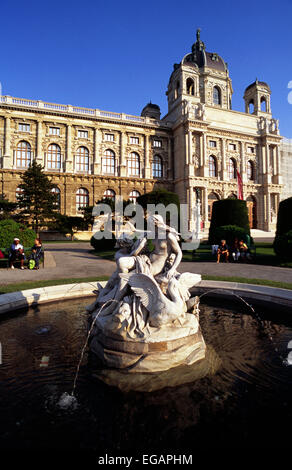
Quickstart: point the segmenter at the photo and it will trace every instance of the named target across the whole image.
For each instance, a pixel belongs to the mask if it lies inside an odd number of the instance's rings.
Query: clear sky
[[[7,95],[82,106],[138,115],[149,100],[159,105],[163,116],[167,111],[167,102],[165,93],[174,62],[179,62],[195,41],[196,29],[201,27],[201,39],[206,43],[206,50],[220,54],[228,64],[234,90],[232,106],[235,110],[244,111],[243,95],[245,88],[257,78],[268,83],[272,91],[271,103],[273,116],[280,119],[280,134],[292,139],[292,104],[288,103],[288,84],[292,79],[292,0],[238,1],[157,0],[139,1],[128,0],[94,1],[84,0],[12,1],[1,0],[0,5],[0,34],[1,48],[0,79],[3,95]]]

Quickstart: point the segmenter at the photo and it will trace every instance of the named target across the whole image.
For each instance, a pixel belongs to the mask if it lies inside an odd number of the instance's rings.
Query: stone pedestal
[[[158,328],[148,327],[148,335],[140,339],[139,338],[129,339],[119,335],[116,330],[112,330],[111,323],[106,317],[97,319],[96,331],[90,345],[91,351],[101,360],[102,364],[110,368],[119,369],[132,373],[141,372],[145,373],[164,371],[180,365],[191,365],[205,357],[206,346],[199,325],[198,320],[196,315],[187,313],[183,323],[175,322],[171,325]]]

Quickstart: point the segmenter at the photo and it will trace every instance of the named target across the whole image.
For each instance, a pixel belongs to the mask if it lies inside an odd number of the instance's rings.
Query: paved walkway
[[[109,276],[115,270],[115,263],[111,261],[98,258],[90,253],[91,247],[89,243],[60,243],[44,245],[46,253],[46,260],[45,269],[41,268],[37,271],[14,269],[0,269],[0,285],[8,284],[25,281],[36,280],[89,277],[98,276]],[[181,272],[186,271],[207,275],[230,276],[265,279],[292,283],[292,269],[268,266],[262,266],[254,264],[248,264],[222,263],[218,264],[214,262],[182,262],[179,269]]]

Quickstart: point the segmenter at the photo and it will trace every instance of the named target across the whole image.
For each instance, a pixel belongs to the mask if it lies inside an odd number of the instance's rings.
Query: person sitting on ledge
[[[226,263],[227,261],[228,263],[229,254],[228,245],[227,247],[226,240],[221,240],[221,241],[218,247],[217,252],[217,262],[218,264],[220,262],[221,254],[224,258]]]
[[[29,268],[32,260],[35,263],[32,263],[32,269],[39,269],[39,264],[44,255],[42,243],[40,239],[41,238],[36,238],[35,241],[34,245],[33,245],[29,263]]]
[[[240,240],[239,244],[240,258],[243,262],[247,261],[247,260],[251,259],[251,257],[247,244],[242,240]]]
[[[11,269],[14,269],[14,262],[19,259],[20,261],[22,271],[24,268],[24,257],[25,259],[23,245],[20,244],[20,240],[18,238],[14,238],[13,242],[10,248],[9,255],[9,265]]]

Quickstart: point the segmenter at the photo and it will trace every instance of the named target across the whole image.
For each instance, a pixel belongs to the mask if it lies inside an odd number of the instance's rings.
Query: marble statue
[[[199,328],[198,298],[190,299],[190,289],[202,280],[200,275],[189,273],[179,273],[177,269],[182,259],[182,253],[179,243],[179,234],[171,227],[165,224],[162,217],[158,215],[152,215],[149,220],[154,225],[154,238],[151,240],[153,247],[150,251],[146,235],[136,241],[125,232],[117,240],[117,251],[115,255],[116,269],[104,287],[99,285],[97,300],[87,309],[91,313],[94,324],[90,345],[91,350],[101,359],[102,363],[110,367],[126,369],[132,372],[150,372],[168,369],[182,363],[187,364],[203,358],[205,354],[205,344]]]

